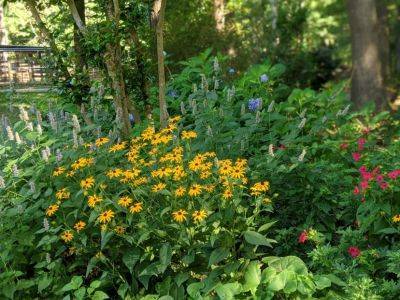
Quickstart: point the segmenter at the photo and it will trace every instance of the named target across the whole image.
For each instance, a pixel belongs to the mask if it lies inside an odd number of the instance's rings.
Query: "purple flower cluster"
[[[260,81],[263,83],[264,83],[268,82],[269,78],[268,75],[264,74],[263,73],[260,77]]]
[[[257,110],[261,109],[262,103],[262,99],[260,98],[252,98],[248,100],[248,109],[253,112]]]

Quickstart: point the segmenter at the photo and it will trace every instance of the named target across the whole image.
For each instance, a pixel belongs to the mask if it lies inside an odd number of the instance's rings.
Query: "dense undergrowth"
[[[302,90],[287,86],[280,79],[285,71],[285,66],[266,63],[253,67],[233,82],[217,61],[206,53],[185,63],[185,68],[168,83],[168,95],[171,119],[168,127],[160,130],[151,120],[136,126],[129,141],[120,141],[110,116],[113,109],[98,89],[93,88],[85,119],[78,118],[79,109],[68,105],[34,105],[14,94],[7,98],[18,109],[4,106],[0,151],[1,178],[0,231],[0,294],[2,298],[91,299],[121,298],[133,299],[397,299],[400,295],[398,259],[400,254],[398,239],[400,219],[399,188],[400,167],[398,118],[385,111],[374,115],[369,107],[353,112],[345,92],[346,83],[332,85],[319,92],[308,89]]]

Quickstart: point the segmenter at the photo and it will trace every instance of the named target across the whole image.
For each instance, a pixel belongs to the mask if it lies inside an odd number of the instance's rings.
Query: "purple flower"
[[[178,96],[177,92],[175,90],[172,90],[168,91],[167,95],[173,98],[177,98]]]
[[[263,73],[260,77],[260,81],[263,83],[264,83],[268,82],[269,78],[268,75],[264,74]]]
[[[255,98],[257,99],[252,98],[250,100],[249,98],[248,105],[248,109],[253,112],[257,110],[261,109],[262,103],[262,99],[260,98]]]
[[[236,72],[234,68],[229,68],[229,71],[228,69],[229,74],[233,75],[234,73],[235,75],[235,71]]]

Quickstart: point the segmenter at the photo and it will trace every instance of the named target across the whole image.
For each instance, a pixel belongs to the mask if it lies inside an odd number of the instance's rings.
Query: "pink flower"
[[[363,134],[368,134],[370,132],[370,128],[366,128],[363,130]]]
[[[366,199],[365,201],[365,197],[364,196],[361,200],[362,203],[365,203]]]
[[[357,144],[358,142],[358,150],[361,151],[362,151],[366,142],[367,141],[363,138],[359,138]]]
[[[392,171],[388,173],[388,177],[394,180],[399,176],[400,176],[400,170],[396,170]]]
[[[343,150],[347,149],[349,145],[348,143],[343,143],[340,145],[340,149]]]
[[[363,174],[362,172],[362,177],[364,181],[368,181],[373,179],[373,177],[372,173],[368,172],[364,172]]]
[[[376,177],[376,181],[379,183],[381,183],[384,179],[383,175],[377,175]]]
[[[382,182],[380,183],[380,187],[383,191],[384,190],[388,187],[388,183],[386,182]]]
[[[302,231],[298,238],[298,242],[301,244],[304,244],[308,239],[307,231],[305,230],[303,231]]]
[[[358,195],[360,192],[359,188],[360,187],[356,186],[353,191],[354,196],[355,195]]]
[[[361,156],[361,154],[357,152],[353,153],[352,152],[352,156],[354,160],[354,161],[358,162],[360,160]]]
[[[362,181],[360,185],[361,185],[362,190],[364,190],[368,188],[368,181]]]
[[[347,249],[348,254],[353,258],[356,258],[361,255],[361,252],[359,248],[355,246],[352,246]]]
[[[367,172],[367,169],[365,165],[361,166],[359,169],[360,173],[364,173]]]

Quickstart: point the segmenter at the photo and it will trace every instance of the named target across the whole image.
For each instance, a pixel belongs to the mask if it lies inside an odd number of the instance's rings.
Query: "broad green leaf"
[[[209,266],[216,264],[224,259],[229,256],[230,252],[228,249],[224,248],[218,248],[214,250],[213,250],[210,256],[209,261]]]
[[[272,247],[272,246],[266,237],[259,233],[254,231],[245,231],[244,234],[245,239],[249,244],[256,245],[261,245],[265,246]]]
[[[261,274],[260,263],[257,261],[251,261],[246,270],[245,275],[245,282],[243,288],[244,291],[250,291],[254,296],[256,292],[261,280]]]

